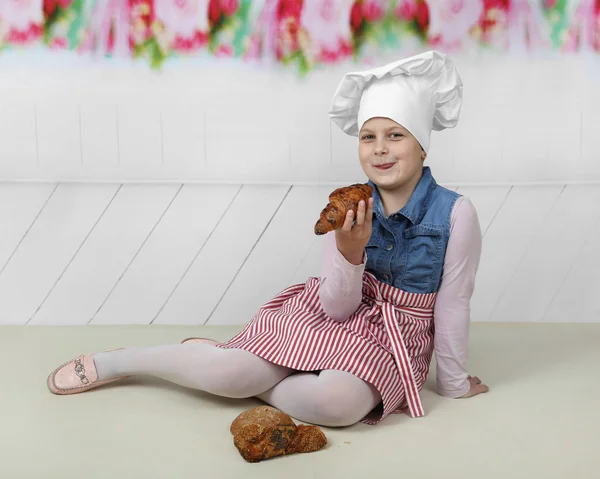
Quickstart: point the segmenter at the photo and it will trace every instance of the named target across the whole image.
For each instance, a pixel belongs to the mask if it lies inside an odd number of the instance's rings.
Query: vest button
[[[392,244],[388,244],[386,247],[386,250],[389,251],[393,248],[393,245]]]
[[[383,277],[385,280],[388,280],[388,275],[386,274],[384,274]]]

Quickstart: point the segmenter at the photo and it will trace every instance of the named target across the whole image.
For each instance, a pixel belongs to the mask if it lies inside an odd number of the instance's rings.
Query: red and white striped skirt
[[[243,349],[275,364],[301,371],[341,370],[352,374],[373,385],[381,393],[383,407],[375,410],[360,422],[376,424],[389,414],[402,412],[407,407],[412,417],[424,416],[419,394],[427,378],[433,350],[433,309],[437,293],[420,294],[409,293],[379,281],[370,272],[365,272],[363,279],[363,299],[357,311],[346,321],[338,322],[328,317],[321,307],[319,298],[320,278],[310,277],[305,284],[298,284],[287,288],[263,306],[240,333],[219,347]]]

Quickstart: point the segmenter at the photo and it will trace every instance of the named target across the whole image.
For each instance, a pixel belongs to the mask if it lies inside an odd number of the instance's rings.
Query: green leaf
[[[147,42],[147,49],[149,53],[151,64],[152,69],[160,69],[166,58],[166,55],[164,55],[159,46],[157,41],[153,38]]]
[[[74,0],[71,9],[75,14],[75,19],[71,23],[67,33],[67,37],[69,41],[69,47],[74,48],[77,44],[79,39],[78,35],[81,30],[85,28],[85,22],[90,21],[84,13],[84,9],[86,6],[89,8],[88,2],[85,0]]]
[[[240,5],[238,12],[236,13],[236,17],[239,21],[239,28],[235,32],[233,41],[234,53],[235,56],[241,56],[244,52],[244,41],[249,35],[251,31],[251,26],[248,17],[252,0],[243,0]]]

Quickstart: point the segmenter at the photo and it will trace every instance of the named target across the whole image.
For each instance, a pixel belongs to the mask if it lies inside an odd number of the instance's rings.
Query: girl
[[[489,389],[478,379],[467,374],[467,345],[471,298],[481,251],[481,234],[476,211],[469,200],[436,184],[429,168],[422,166],[428,152],[430,132],[456,126],[462,101],[462,82],[451,61],[435,50],[377,68],[344,76],[334,97],[330,116],[345,132],[359,137],[359,160],[374,192],[367,205],[362,201],[356,212],[349,212],[342,228],[326,235],[327,252],[322,278],[309,278],[305,284],[292,285],[263,306],[242,332],[224,344],[193,337],[180,344],[141,348],[133,347],[81,356],[60,366],[48,377],[48,388],[55,394],[79,393],[132,375],[145,374],[224,397],[237,398],[256,397],[304,422],[333,427],[350,425],[360,421],[374,425],[391,413],[408,411],[413,418],[424,414],[419,394],[426,379],[434,349],[437,362],[437,384],[439,395],[455,398],[469,398]]]

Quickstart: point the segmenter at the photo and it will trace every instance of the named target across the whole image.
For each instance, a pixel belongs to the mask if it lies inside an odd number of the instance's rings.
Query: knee
[[[370,410],[370,404],[353,395],[351,391],[344,391],[326,389],[316,394],[314,406],[317,416],[321,418],[320,424],[327,427],[342,427],[354,425],[366,416]]]

